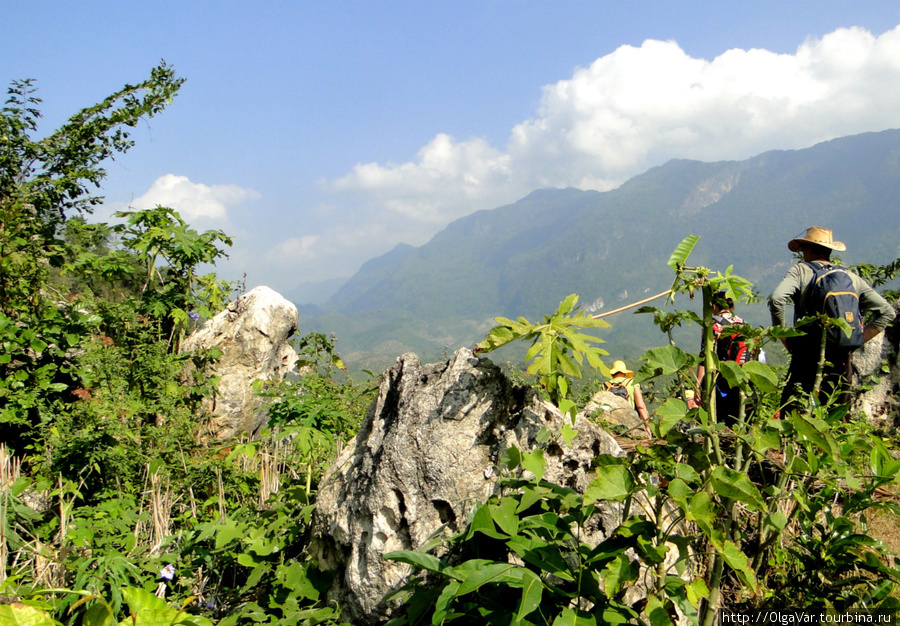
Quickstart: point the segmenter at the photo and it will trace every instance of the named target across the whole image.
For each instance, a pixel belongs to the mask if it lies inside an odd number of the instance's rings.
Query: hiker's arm
[[[788,303],[793,303],[795,295],[799,294],[802,288],[800,264],[796,264],[790,268],[784,278],[768,298],[768,307],[770,311],[773,326],[787,326],[786,307]],[[785,339],[781,340],[787,347]]]
[[[896,316],[893,306],[889,303],[873,288],[863,280],[854,274],[851,274],[854,285],[857,289],[860,300],[860,309],[864,314],[869,313],[872,317],[871,321],[865,324],[864,329],[863,341],[867,342],[882,332]]]
[[[641,390],[639,386],[635,386],[634,391],[634,399],[635,409],[638,413],[645,426],[647,434],[653,436],[649,428],[649,413],[646,407]]]

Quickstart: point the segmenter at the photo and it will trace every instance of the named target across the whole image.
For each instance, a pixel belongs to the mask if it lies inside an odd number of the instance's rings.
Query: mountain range
[[[665,262],[677,244],[690,233],[701,236],[689,262],[722,271],[733,264],[735,273],[754,282],[763,298],[776,285],[794,259],[785,244],[813,224],[828,228],[849,248],[840,256],[844,263],[889,263],[900,255],[900,129],[834,139],[803,150],[767,152],[746,160],[709,163],[676,159],[635,177],[613,190],[604,192],[569,189],[540,189],[510,205],[477,212],[455,221],[420,248],[403,244],[368,262],[321,306],[301,306],[301,326],[337,335],[339,350],[350,367],[379,369],[405,351],[415,351],[424,361],[481,340],[496,316],[540,318],[571,293],[580,293],[582,305],[595,312],[607,311],[665,290],[674,278]],[[624,313],[608,318],[614,328],[601,332],[615,358],[637,358],[643,350],[665,341],[648,316]],[[767,323],[764,305],[757,304],[738,311],[753,323]]]

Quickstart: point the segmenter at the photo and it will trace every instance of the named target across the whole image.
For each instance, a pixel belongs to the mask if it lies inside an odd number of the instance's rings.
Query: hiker
[[[721,361],[730,360],[742,365],[753,358],[753,353],[744,341],[742,335],[728,332],[727,327],[736,324],[743,324],[744,320],[734,313],[734,300],[726,297],[725,290],[714,293],[712,306],[713,310],[713,327],[716,357]],[[740,409],[740,390],[729,385],[723,376],[718,375],[715,382],[716,418],[732,428],[737,422]],[[706,372],[705,366],[700,364],[697,373],[697,383],[700,388]],[[701,355],[704,349],[701,343]]]
[[[652,434],[649,428],[649,413],[644,402],[643,396],[639,385],[633,382],[634,372],[628,369],[622,360],[615,361],[610,369],[612,379],[605,383],[607,391],[614,394],[627,399],[632,409],[636,411],[644,424],[645,429],[648,435],[652,437]]]
[[[850,353],[882,332],[895,316],[893,307],[867,283],[854,273],[830,262],[832,251],[843,251],[847,248],[842,242],[833,240],[831,230],[813,225],[801,235],[789,241],[788,250],[802,254],[802,261],[792,266],[768,299],[773,325],[786,326],[785,306],[792,301],[794,308],[794,325],[799,319],[821,312],[846,319],[855,330],[849,339],[841,329],[831,329],[826,340],[825,365],[820,394],[826,394],[838,390],[842,391],[841,402],[849,402],[846,386],[850,379]],[[822,328],[819,324],[803,326],[806,335],[782,340],[791,357],[787,378],[781,400],[783,409],[796,408],[791,398],[799,391],[810,395],[814,386],[821,348]],[[822,301],[831,302],[837,306],[824,312]],[[872,315],[871,321],[864,325],[862,317],[868,312]],[[838,284],[824,289],[832,281],[844,281],[843,285]],[[813,398],[818,403],[822,398]]]

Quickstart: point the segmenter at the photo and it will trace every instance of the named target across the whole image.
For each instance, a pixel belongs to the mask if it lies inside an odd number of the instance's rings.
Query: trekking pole
[[[656,295],[628,305],[603,313],[591,316],[593,319],[597,319],[618,313],[628,309],[636,307],[672,293],[672,289],[669,289]]]

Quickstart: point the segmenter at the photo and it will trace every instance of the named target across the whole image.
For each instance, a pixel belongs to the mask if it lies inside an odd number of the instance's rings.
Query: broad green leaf
[[[450,580],[445,586],[436,600],[432,617],[432,624],[442,624],[451,610],[452,606],[453,600],[460,595],[459,591],[460,583],[454,580]]]
[[[665,602],[656,595],[649,595],[645,612],[649,619],[651,626],[670,626],[672,622],[668,611]]]
[[[768,365],[752,359],[743,365],[743,370],[748,376],[752,385],[761,392],[772,392],[778,390],[778,374]]]
[[[773,513],[765,515],[764,520],[764,526],[770,529],[778,532],[782,531],[786,527],[788,520],[785,514],[779,510]]]
[[[495,539],[507,539],[506,535],[497,531],[491,513],[489,506],[486,504],[478,504],[474,510],[466,538],[470,539],[478,532]]]
[[[755,426],[751,428],[751,436],[752,448],[754,452],[761,454],[770,449],[779,449],[781,446],[781,439],[778,432],[767,428],[763,429]]]
[[[743,503],[753,510],[762,511],[767,507],[758,489],[752,482],[746,473],[733,470],[722,465],[714,469],[710,476],[710,483],[716,493],[725,498],[738,501]]]
[[[514,565],[509,563],[492,563],[482,566],[467,575],[460,585],[457,594],[461,596],[474,591],[486,584],[496,582],[502,582],[519,581],[522,577],[521,569]]]
[[[243,537],[245,533],[244,525],[239,526],[232,520],[227,520],[226,523],[221,525],[216,528],[216,537],[215,546],[216,550],[219,550],[234,540]]]
[[[699,484],[701,481],[701,477],[693,467],[684,463],[676,463],[675,470],[676,476],[688,483],[695,483]]]
[[[543,477],[546,465],[542,450],[538,448],[530,452],[522,454],[521,460],[521,464],[524,469],[530,472],[534,475],[536,480],[540,481]]]
[[[56,623],[47,612],[18,602],[14,602],[9,604],[0,604],[0,625],[5,626],[55,626]]]
[[[671,269],[676,270],[678,265],[684,265],[700,237],[696,235],[689,235],[680,242],[671,255],[667,263],[667,264]]]
[[[667,488],[667,492],[670,498],[686,512],[689,508],[689,499],[696,491],[688,486],[684,480],[680,478],[675,478],[670,481]]]
[[[614,501],[624,500],[631,492],[633,487],[633,479],[627,467],[619,465],[598,466],[596,477],[587,488],[584,495],[584,504],[589,505],[599,500]]]
[[[436,573],[442,573],[448,569],[449,565],[436,557],[431,555],[416,551],[406,550],[384,553],[383,558],[394,561],[405,563],[424,570]]]
[[[672,428],[684,419],[688,410],[686,404],[681,399],[675,398],[668,398],[656,411],[660,417],[659,426],[659,433],[660,437],[664,438]]]
[[[833,438],[828,433],[830,426],[824,421],[813,418],[808,419],[797,413],[793,413],[790,418],[790,422],[793,426],[800,437],[806,439],[818,447],[821,451],[836,457],[837,452]]]
[[[613,598],[617,596],[627,584],[634,582],[638,578],[639,572],[639,566],[638,562],[629,558],[626,554],[620,553],[605,567],[603,582],[605,592],[608,597]]]
[[[758,586],[755,573],[752,568],[748,557],[740,549],[736,544],[731,541],[726,541],[722,552],[726,562],[735,572],[744,584],[754,592],[758,591]]]
[[[741,366],[735,362],[726,360],[719,363],[719,375],[723,377],[730,387],[740,387],[745,385],[748,380],[748,378]]]
[[[516,514],[517,500],[511,497],[502,498],[498,504],[490,506],[491,513],[493,520],[502,531],[511,536],[517,535],[518,529],[518,518]]]
[[[572,427],[571,422],[565,421],[561,429],[561,435],[566,445],[571,445],[572,440],[578,435],[578,431]]]
[[[124,587],[121,591],[125,602],[128,606],[130,617],[120,622],[120,626],[169,626],[181,624],[186,624],[192,626],[212,626],[212,622],[205,618],[179,611],[168,605],[165,600],[156,596],[152,593],[143,589]]]
[[[566,607],[556,618],[553,622],[551,626],[597,626],[596,620],[592,615]]]
[[[688,599],[691,605],[696,608],[699,608],[700,601],[709,597],[709,590],[704,579],[699,577],[698,577],[685,587]]]
[[[643,356],[644,364],[634,378],[637,382],[657,376],[674,374],[683,368],[693,363],[692,357],[689,356],[676,346],[668,345],[646,351]]]
[[[704,491],[695,494],[690,500],[688,509],[685,511],[687,519],[696,522],[705,535],[711,539],[718,535],[716,524],[716,506],[709,493]]]
[[[521,623],[523,619],[540,605],[542,599],[543,589],[543,585],[540,579],[536,574],[529,570],[523,568],[522,573],[522,595],[516,612],[514,617],[513,624]]]
[[[85,610],[81,622],[83,626],[111,626],[116,623],[109,606],[104,602],[96,602]],[[0,618],[0,624],[4,624],[2,618]]]

